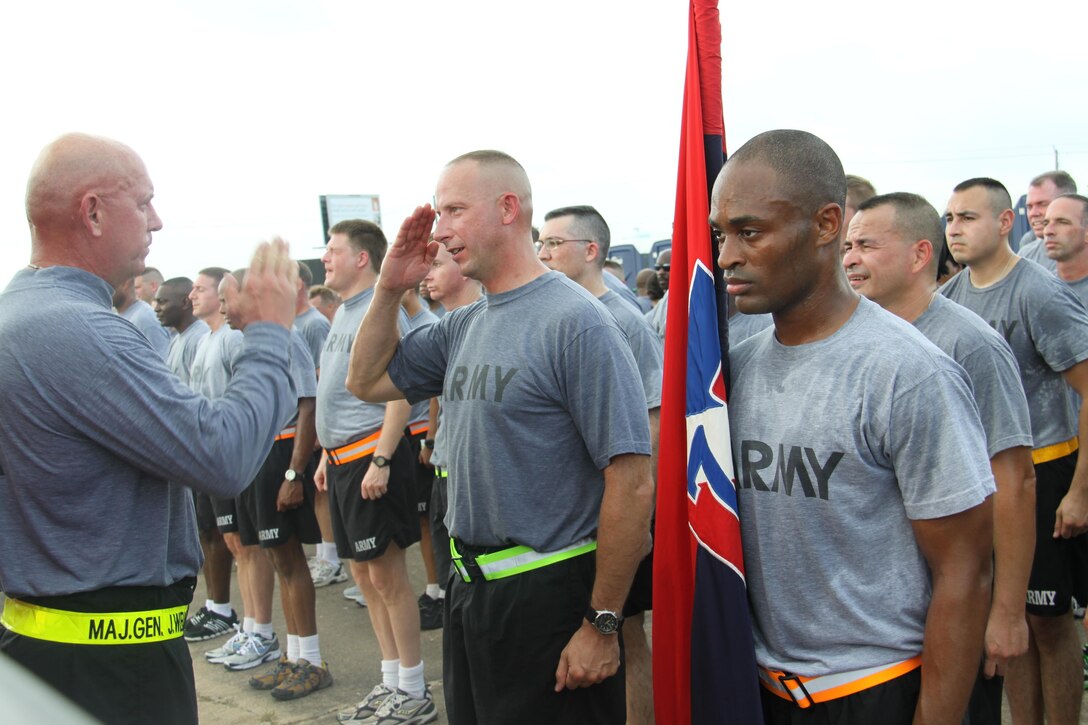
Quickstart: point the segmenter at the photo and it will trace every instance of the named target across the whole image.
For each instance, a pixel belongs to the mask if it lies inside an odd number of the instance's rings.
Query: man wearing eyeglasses
[[[637,565],[647,551],[653,495],[647,403],[641,387],[628,383],[638,375],[632,352],[614,318],[590,293],[537,260],[531,238],[532,196],[524,168],[508,155],[495,151],[478,151],[456,158],[441,172],[435,197],[439,216],[432,243],[427,243],[436,212],[424,205],[406,220],[388,254],[369,311],[354,342],[348,388],[368,400],[421,399],[443,394],[444,429],[448,430],[449,508],[447,516],[455,568],[446,597],[444,636],[444,684],[449,722],[614,723],[626,719],[619,629],[622,608]],[[411,331],[399,343],[391,332],[402,291],[416,285],[428,272],[441,244],[466,275],[483,283],[488,298],[449,312],[437,324]]]

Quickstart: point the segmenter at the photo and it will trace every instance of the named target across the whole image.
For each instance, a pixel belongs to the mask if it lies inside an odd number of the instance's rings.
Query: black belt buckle
[[[799,676],[783,673],[777,676],[778,681],[782,684],[790,698],[800,707],[804,709],[811,707],[816,704],[802,682]],[[804,694],[804,700],[798,700],[795,696],[792,689],[787,683],[788,679],[794,681],[796,685]]]
[[[476,557],[468,554],[464,553],[465,546],[461,543],[455,542],[455,544],[458,554],[454,559],[460,562],[461,566],[468,572],[471,582],[465,582],[470,583],[485,580],[484,574],[476,561]]]

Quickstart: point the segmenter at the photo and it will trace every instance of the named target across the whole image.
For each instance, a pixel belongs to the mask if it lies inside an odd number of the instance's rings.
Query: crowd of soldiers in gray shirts
[[[109,696],[132,689],[115,679],[99,687],[54,667],[59,645],[87,671],[140,671],[157,697],[175,697],[162,722],[195,722],[192,676],[167,618],[186,608],[199,537],[207,599],[183,624],[184,641],[225,640],[204,655],[210,666],[257,671],[247,684],[280,700],[296,699],[334,684],[321,651],[314,588],[354,580],[343,595],[366,607],[381,651],[371,692],[338,714],[339,722],[426,723],[437,718],[420,651],[422,629],[444,628],[442,673],[450,722],[651,722],[653,686],[642,613],[652,608],[652,509],[672,254],[665,250],[631,288],[609,269],[609,225],[591,205],[551,209],[535,230],[529,181],[522,166],[501,151],[471,151],[443,167],[432,206],[417,207],[390,244],[377,224],[347,219],[330,227],[320,287],[279,241],[261,246],[248,269],[203,268],[195,278],[166,278],[141,264],[158,220],[146,168],[131,149],[108,140],[70,134],[47,147],[31,175],[26,202],[35,240],[32,261],[4,293],[0,330],[21,344],[0,354],[1,522],[12,531],[54,532],[12,538],[25,556],[0,559],[6,602],[0,648],[106,720],[139,722],[154,705],[129,715]],[[1003,686],[1016,723],[1077,723],[1086,675],[1074,615],[1088,596],[1088,466],[1076,454],[1088,435],[1080,402],[1088,392],[1088,200],[1061,171],[1037,176],[1028,188],[1029,239],[1009,240],[1016,214],[1003,184],[982,176],[955,185],[943,215],[915,193],[878,194],[866,180],[845,175],[835,151],[810,133],[772,130],[753,138],[730,157],[713,187],[709,219],[730,299],[730,430],[758,671],[751,678],[768,723],[800,723],[812,712],[834,722],[1000,722]],[[155,543],[125,551],[126,577],[112,570],[93,540],[86,569],[51,566],[43,550],[80,539],[81,514],[66,522],[49,507],[77,464],[113,493],[133,491],[130,508],[172,523],[130,534]],[[116,376],[58,408],[48,386],[95,386],[108,373],[98,356],[134,366],[133,388]],[[161,418],[119,436],[101,430],[102,413],[127,421],[134,406],[162,410]],[[88,346],[55,348],[31,335],[44,319],[75,339],[93,329]],[[419,542],[427,588],[418,598],[409,583],[405,551]],[[124,345],[157,351],[177,381],[128,353]],[[272,628],[272,598],[277,578],[286,624],[284,644]],[[209,460],[191,463],[175,441],[197,436]],[[106,291],[130,328],[96,316]],[[544,438],[560,461],[520,454]],[[230,600],[232,562],[237,563],[241,616]],[[61,291],[39,310],[25,303],[47,288]],[[38,468],[41,500],[21,488]],[[115,515],[92,495],[93,520]],[[139,666],[92,641],[136,653]],[[90,616],[89,635],[64,629]],[[75,322],[62,315],[63,305],[83,306]],[[46,364],[58,352],[79,367]],[[196,521],[178,498],[191,495]]]

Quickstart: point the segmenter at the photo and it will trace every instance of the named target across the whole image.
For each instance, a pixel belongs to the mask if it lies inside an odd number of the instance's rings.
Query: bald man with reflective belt
[[[17,273],[0,298],[0,440],[0,542],[0,580],[7,597],[0,621],[0,650],[107,723],[196,723],[197,710],[191,658],[181,635],[201,556],[189,486],[221,496],[234,496],[248,484],[296,402],[286,356],[296,272],[282,243],[262,246],[253,260],[253,272],[237,302],[252,310],[255,323],[247,331],[236,375],[223,399],[211,402],[184,387],[140,333],[110,310],[111,289],[142,271],[152,233],[163,226],[151,202],[153,187],[141,159],[129,148],[111,140],[72,134],[47,145],[31,171],[26,198],[32,233],[31,265]]]

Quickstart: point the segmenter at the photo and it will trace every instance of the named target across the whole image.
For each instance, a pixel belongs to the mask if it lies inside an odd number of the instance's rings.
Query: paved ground
[[[207,725],[251,725],[255,723],[273,723],[277,725],[304,723],[334,723],[337,711],[360,700],[380,679],[380,653],[366,610],[343,598],[342,592],[352,581],[316,589],[318,625],[322,651],[334,679],[333,686],[296,701],[278,702],[267,693],[251,689],[247,684],[251,675],[265,671],[265,666],[245,672],[230,672],[220,665],[210,665],[204,661],[203,653],[222,644],[226,637],[190,645],[193,657],[201,722]],[[441,682],[441,630],[422,633],[422,648],[426,678],[439,710],[439,723],[446,723]],[[426,581],[417,544],[408,553],[410,573],[416,594],[423,592]],[[287,645],[278,590],[274,599],[273,624],[283,646]],[[193,611],[204,602],[205,595],[201,578],[194,597]],[[241,601],[235,577],[232,581],[233,595],[232,602],[240,614]]]
[[[226,637],[190,645],[193,657],[201,722],[205,725],[250,725],[257,723],[288,725],[303,723],[335,723],[336,711],[356,702],[380,680],[380,655],[366,611],[342,596],[343,589],[350,585],[351,581],[317,589],[317,607],[322,650],[334,678],[333,686],[300,700],[282,703],[273,700],[268,693],[253,690],[247,685],[250,675],[265,671],[265,667],[238,673],[205,663],[203,653],[222,644]],[[439,711],[438,723],[446,723],[441,680],[441,630],[422,633],[422,648],[425,665],[425,675]],[[423,592],[425,579],[417,544],[408,553],[409,568],[415,592]],[[273,624],[284,648],[286,641],[278,591],[274,601]],[[201,579],[194,598],[194,610],[206,599]],[[240,600],[235,579],[233,583],[233,604],[240,610]],[[1088,725],[1088,712],[1081,712],[1080,725]],[[1012,722],[1005,704],[1003,722]]]

